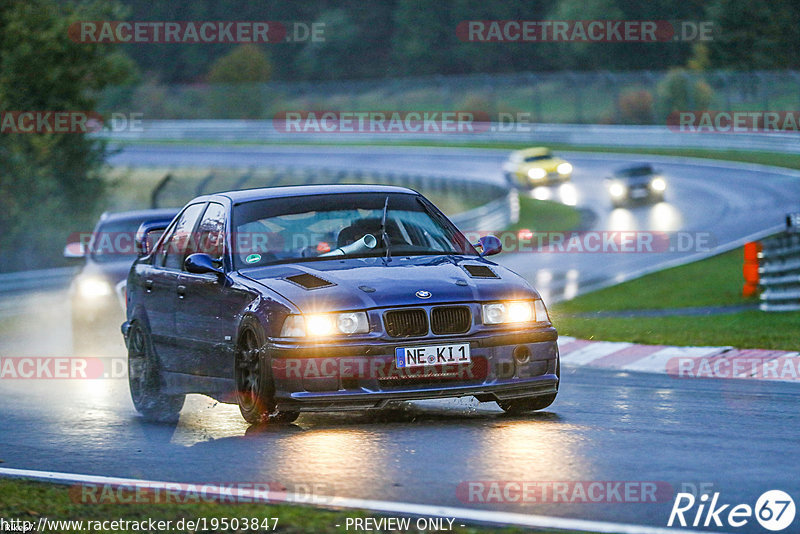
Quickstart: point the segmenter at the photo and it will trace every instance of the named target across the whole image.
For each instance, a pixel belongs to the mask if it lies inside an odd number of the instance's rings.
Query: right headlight
[[[344,334],[369,333],[369,324],[366,312],[329,313],[302,315],[289,315],[285,320],[281,332],[281,337],[305,337],[316,338]]]
[[[536,299],[537,300],[513,301],[509,301],[486,304],[482,304],[482,315],[483,323],[488,325],[505,324],[514,324],[530,322],[544,322],[549,320],[546,308],[542,300]]]

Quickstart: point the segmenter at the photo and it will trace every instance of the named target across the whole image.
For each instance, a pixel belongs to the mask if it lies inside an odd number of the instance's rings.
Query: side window
[[[205,212],[194,234],[187,247],[187,256],[194,253],[204,253],[209,254],[213,259],[221,259],[224,249],[225,208],[221,205],[216,203],[209,203],[208,207]]]
[[[163,250],[158,254],[165,253],[165,257],[163,265],[165,268],[176,269],[180,269],[186,252],[188,243],[191,241],[191,234],[196,224],[197,220],[202,212],[205,204],[195,204],[186,208],[177,222],[170,236],[164,243]]]

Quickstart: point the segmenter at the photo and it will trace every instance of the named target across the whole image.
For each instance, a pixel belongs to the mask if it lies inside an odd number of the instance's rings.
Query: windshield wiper
[[[386,251],[386,255],[385,257],[387,261],[391,259],[391,244],[390,239],[386,231],[386,223],[388,208],[389,196],[387,195],[384,206],[380,230]]]

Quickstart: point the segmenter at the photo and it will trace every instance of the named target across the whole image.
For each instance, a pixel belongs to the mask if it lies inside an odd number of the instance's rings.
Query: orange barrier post
[[[758,261],[762,246],[760,242],[749,242],[744,245],[744,256],[743,275],[745,281],[742,292],[743,297],[751,297],[757,294],[758,290],[759,280]]]

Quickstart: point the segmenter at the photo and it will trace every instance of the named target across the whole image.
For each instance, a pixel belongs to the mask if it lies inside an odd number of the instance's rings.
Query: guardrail
[[[337,132],[287,133],[284,128],[276,128],[277,122],[270,120],[145,120],[135,129],[99,132],[95,135],[116,142],[159,142],[163,141],[208,142],[280,142],[323,143],[391,141],[431,141],[452,143],[481,142],[544,144],[561,144],[653,148],[699,148],[715,150],[756,150],[789,153],[800,153],[797,133],[681,133],[664,126],[643,126],[527,123],[513,125],[497,123],[486,124],[474,123],[474,133],[423,133],[405,132],[401,134],[391,133],[345,133]]]
[[[793,227],[789,225],[784,233],[765,239],[761,241],[761,251],[758,255],[759,259],[759,284],[762,289],[760,309],[764,311],[795,311],[800,310],[800,233],[793,231]]]
[[[77,267],[67,267],[63,268],[56,268],[0,274],[0,294],[4,295],[9,294],[39,290],[58,289],[66,287],[76,273],[78,269]]]

